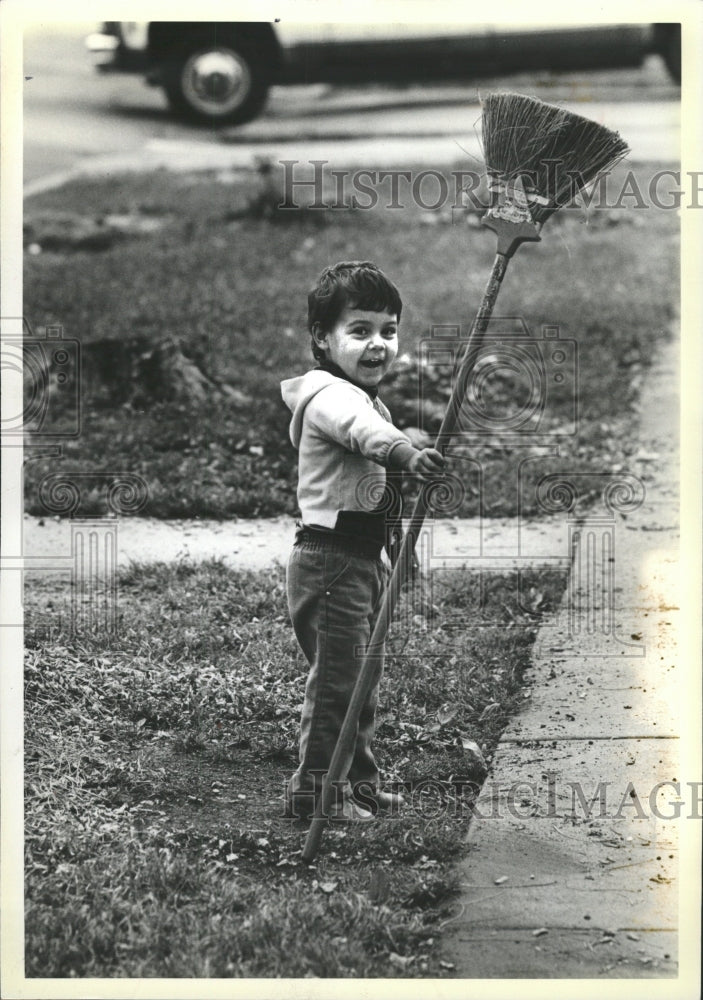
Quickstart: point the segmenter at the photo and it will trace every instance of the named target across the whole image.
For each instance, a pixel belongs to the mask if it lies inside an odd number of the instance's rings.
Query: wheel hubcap
[[[245,62],[234,51],[219,49],[194,54],[186,63],[183,73],[183,90],[186,97],[193,106],[207,114],[216,115],[225,115],[240,106],[248,95],[251,85],[251,75]]]

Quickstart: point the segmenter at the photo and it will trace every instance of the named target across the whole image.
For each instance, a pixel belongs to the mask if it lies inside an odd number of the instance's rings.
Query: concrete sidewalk
[[[610,494],[614,509],[601,509],[574,526],[575,553],[570,583],[559,615],[540,629],[532,668],[524,681],[533,689],[529,704],[503,734],[469,832],[470,851],[460,870],[462,889],[454,918],[446,923],[446,953],[460,978],[647,978],[676,977],[679,921],[679,837],[695,835],[696,793],[685,784],[699,776],[682,772],[679,745],[686,668],[676,660],[679,629],[678,564],[678,344],[667,345],[642,394],[640,445],[658,459],[632,469],[646,489],[644,501],[622,489]],[[680,819],[675,819],[677,788],[667,785],[656,791],[658,782],[680,782]]]
[[[161,520],[140,517],[94,518],[40,517],[24,514],[22,537],[16,539],[18,550],[3,553],[3,565],[20,560],[27,571],[49,571],[69,566],[75,546],[74,536],[77,528],[84,533],[102,528],[102,538],[108,533],[113,537],[116,566],[123,569],[133,563],[221,560],[232,569],[263,570],[277,563],[286,564],[295,533],[295,522],[291,516],[223,521],[201,520]],[[497,571],[547,566],[567,572],[570,552],[568,530],[563,515],[538,519],[427,519],[420,548],[428,553],[426,571],[465,565]]]

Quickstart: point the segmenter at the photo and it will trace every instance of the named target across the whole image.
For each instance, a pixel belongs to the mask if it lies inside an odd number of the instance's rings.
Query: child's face
[[[398,351],[398,324],[396,315],[383,312],[367,311],[346,307],[340,315],[335,326],[326,334],[316,335],[317,344],[325,350],[327,359],[337,364],[349,378],[363,386],[375,387],[388,371]]]

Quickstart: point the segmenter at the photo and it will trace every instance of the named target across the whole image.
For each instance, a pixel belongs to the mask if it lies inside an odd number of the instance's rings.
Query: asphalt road
[[[470,138],[479,115],[478,91],[506,87],[567,104],[625,133],[637,159],[678,160],[679,89],[671,83],[659,58],[651,57],[641,69],[608,71],[595,74],[554,74],[475,81],[464,84],[334,88],[325,86],[274,88],[263,117],[238,129],[212,129],[183,124],[171,116],[160,89],[148,87],[141,76],[96,73],[91,64],[82,39],[97,26],[92,22],[64,24],[34,24],[25,32],[24,184],[75,168],[96,155],[138,155],[152,144],[176,148],[183,144],[233,143],[256,151],[262,143],[310,140],[380,139],[395,135],[406,137],[410,153],[413,139],[426,143],[430,137]]]
[[[24,183],[51,174],[70,169],[83,159],[99,154],[137,150],[152,138],[180,138],[191,130],[170,118],[160,91],[147,86],[140,76],[99,74],[93,68],[83,42],[84,37],[96,28],[96,22],[74,23],[70,25],[49,25],[32,27],[25,33],[24,58],[25,91],[24,108]]]

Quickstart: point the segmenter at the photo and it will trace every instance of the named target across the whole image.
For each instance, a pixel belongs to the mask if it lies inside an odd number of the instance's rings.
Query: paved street
[[[92,67],[82,40],[97,24],[76,22],[70,25],[33,25],[25,34],[24,183],[29,184],[82,167],[95,157],[119,157],[119,163],[153,165],[154,160],[172,159],[185,149],[192,159],[206,161],[214,149],[229,162],[250,162],[254,155],[328,155],[340,163],[352,144],[363,144],[371,157],[389,147],[394,157],[421,163],[480,154],[475,126],[480,116],[479,93],[485,90],[507,88],[533,94],[582,112],[627,135],[635,160],[652,159],[669,163],[678,160],[679,126],[679,89],[670,82],[660,59],[651,56],[642,68],[598,73],[549,74],[471,81],[464,84],[334,87],[322,85],[273,89],[263,117],[237,129],[212,129],[187,125],[172,117],[160,90],[147,86],[140,75],[98,74]]]

